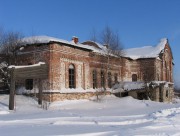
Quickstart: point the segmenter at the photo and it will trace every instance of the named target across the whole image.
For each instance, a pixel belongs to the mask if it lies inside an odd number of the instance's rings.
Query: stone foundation
[[[85,93],[44,93],[43,96],[43,100],[50,102],[58,101],[69,100],[75,100],[84,99],[88,99],[94,96],[101,95],[109,95],[112,93],[108,92],[87,92]]]

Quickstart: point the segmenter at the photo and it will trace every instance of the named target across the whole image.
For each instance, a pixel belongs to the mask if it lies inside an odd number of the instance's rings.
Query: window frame
[[[68,75],[69,81],[68,79],[69,83],[69,88],[71,89],[76,88],[76,87],[75,83],[76,85],[75,79],[76,75],[75,71],[75,67],[74,64],[70,64],[68,68]],[[72,69],[71,67],[72,65]]]

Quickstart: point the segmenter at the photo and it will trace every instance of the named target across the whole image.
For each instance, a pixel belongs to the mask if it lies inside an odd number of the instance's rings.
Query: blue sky
[[[78,36],[81,42],[82,42],[90,38],[90,34],[93,28],[100,32],[106,25],[110,26],[113,30],[118,31],[121,41],[125,48],[138,47],[148,45],[156,45],[161,38],[167,37],[171,46],[173,52],[175,65],[175,78],[180,80],[180,61],[178,60],[180,56],[180,0],[0,0],[0,26],[6,30],[13,31],[18,31],[22,32],[25,36],[38,35],[47,35],[52,36],[63,39],[70,40],[72,36]]]

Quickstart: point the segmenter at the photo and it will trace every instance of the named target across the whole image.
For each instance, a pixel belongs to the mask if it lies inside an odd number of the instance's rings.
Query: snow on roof
[[[105,45],[104,47],[103,45],[99,43],[94,41],[89,40],[87,41],[82,42],[82,44],[95,47],[99,49],[107,49]]]
[[[45,43],[56,42],[63,43],[75,46],[81,48],[92,50],[93,50],[93,48],[87,45],[84,45],[79,43],[75,44],[74,41],[69,41],[56,38],[47,36],[33,36],[31,37],[26,37],[22,39],[22,41],[25,45],[30,44],[32,44],[43,43],[41,44]]]
[[[134,48],[122,50],[124,51],[124,55],[122,56],[130,58],[134,60],[141,58],[154,58],[158,57],[158,56],[163,49],[164,49],[167,42],[167,38],[162,38],[164,39],[161,39],[159,44],[156,46],[146,46],[138,48]]]
[[[116,93],[117,92],[129,91],[143,89],[144,87],[144,82],[130,82],[126,81],[128,82],[122,82],[115,84],[112,88],[112,92]]]
[[[153,88],[157,87],[161,85],[164,85],[165,88],[167,88],[170,86],[168,85],[173,85],[173,83],[165,81],[154,81],[148,82],[145,86],[145,82],[141,81],[135,82],[127,81],[123,81],[125,82],[121,82],[116,84],[112,87],[112,91],[113,93],[122,92],[128,91],[139,90],[144,89],[146,85],[149,87],[153,87]]]
[[[107,54],[108,52],[107,48],[101,44],[93,41],[88,41],[90,42],[94,42],[99,48],[87,44],[83,44],[79,43],[75,44],[73,40],[71,41],[69,41],[57,38],[46,36],[33,36],[31,37],[27,37],[22,39],[22,41],[25,45],[29,44],[44,43],[57,42],[66,44],[75,46],[81,48],[90,50],[94,52],[96,52],[102,54]],[[130,58],[134,60],[141,58],[154,58],[158,57],[159,53],[164,49],[165,45],[167,42],[167,38],[163,38],[157,46],[147,46],[139,48],[135,48],[127,49],[123,50],[123,56],[126,57]]]
[[[8,67],[9,69],[12,68],[18,69],[19,68],[23,68],[27,67],[25,68],[30,67],[36,67],[46,63],[42,62],[39,62],[39,63],[31,65],[23,65],[19,66],[11,65]]]
[[[170,86],[168,85],[173,85],[175,83],[164,81],[151,81],[151,83],[148,83],[153,85],[153,87],[160,86],[162,84],[164,84],[164,87],[167,88]]]
[[[94,52],[96,52],[102,54],[106,54],[107,52],[107,48],[102,45],[98,43],[94,43],[100,48],[96,48],[96,47],[85,44],[77,43],[76,45],[73,40],[71,41],[69,41],[65,40],[52,37],[46,36],[33,36],[31,37],[26,37],[21,40],[24,45],[33,44],[41,44],[39,43],[43,44],[53,42],[57,42],[66,44],[75,46],[81,48],[90,50]]]
[[[30,37],[26,37],[22,39],[22,42],[26,44],[30,44],[41,43],[48,43],[53,41],[56,42],[68,42],[66,41],[61,39],[53,38],[55,37],[43,36],[34,36]]]
[[[103,45],[97,42],[94,43],[97,44],[98,47],[102,49],[107,49],[106,46]]]
[[[92,51],[97,52],[103,54],[109,53],[108,52],[108,51],[106,47],[99,43],[95,42],[95,43],[99,48],[100,49],[95,49]]]
[[[114,54],[113,54],[110,49],[108,51],[107,47],[97,42],[91,41],[88,41],[81,43],[88,46],[91,46],[92,47],[92,51],[95,52],[99,53],[103,55],[107,55],[106,54],[116,57],[118,56]],[[97,46],[93,46],[92,43],[96,45]]]

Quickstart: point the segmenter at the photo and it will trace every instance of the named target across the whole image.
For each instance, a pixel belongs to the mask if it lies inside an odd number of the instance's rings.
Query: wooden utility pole
[[[16,68],[12,68],[10,72],[11,74],[10,86],[10,90],[9,101],[9,110],[14,110],[14,104],[15,106],[14,102],[15,103],[14,101],[15,89],[15,80],[14,69]]]
[[[42,105],[42,86],[41,79],[39,79],[39,90],[38,103],[40,105]]]

